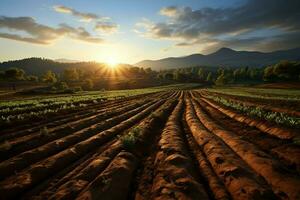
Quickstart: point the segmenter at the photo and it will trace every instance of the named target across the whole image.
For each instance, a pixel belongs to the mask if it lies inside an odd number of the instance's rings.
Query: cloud
[[[117,24],[106,22],[97,22],[94,28],[94,30],[104,33],[110,34],[113,33],[117,32],[117,31],[119,27]]]
[[[58,12],[72,15],[76,17],[79,17],[81,21],[88,22],[94,21],[95,23],[94,30],[102,33],[109,34],[116,33],[119,27],[120,26],[115,23],[109,22],[110,18],[108,17],[99,16],[99,15],[92,13],[88,13],[80,12],[72,8],[61,5],[56,5],[52,8],[57,12]]]
[[[29,17],[12,17],[0,16],[0,28],[6,29],[10,32],[20,31],[26,34],[19,34],[13,33],[15,34],[4,32],[0,32],[0,37],[14,40],[27,42],[31,43],[42,44],[50,44],[55,40],[65,36],[78,40],[93,43],[101,43],[105,41],[102,38],[94,37],[82,27],[76,28],[70,26],[66,24],[61,24],[56,28],[40,24],[36,22],[33,18]]]
[[[174,46],[183,47],[188,47],[197,45],[203,50],[205,50],[205,53],[210,53],[214,52],[222,47],[232,47],[236,49],[257,51],[257,50],[266,52],[271,51],[286,49],[298,48],[300,45],[298,41],[300,41],[300,34],[297,32],[290,32],[292,33],[287,33],[270,37],[259,36],[257,37],[243,38],[233,37],[225,39],[220,39],[208,37],[197,40],[190,42],[179,42]]]
[[[110,18],[106,17],[102,17],[92,13],[88,13],[80,12],[74,9],[61,5],[56,5],[52,8],[57,12],[68,14],[70,14],[74,16],[78,17],[82,20],[80,21],[89,22],[93,20],[107,20]]]
[[[283,0],[248,0],[243,4],[235,7],[219,8],[202,8],[195,10],[189,7],[179,7],[173,6],[162,8],[159,13],[167,19],[163,22],[159,22],[155,23],[149,20],[144,20],[136,24],[136,27],[141,28],[135,32],[142,34],[140,35],[158,39],[171,39],[179,41],[177,46],[200,45],[206,42],[211,41],[220,45],[225,44],[237,46],[248,40],[252,40],[256,41],[259,38],[264,38],[264,40],[275,42],[281,40],[287,40],[290,34],[300,34],[300,14],[299,9],[300,5],[300,1],[296,0],[291,0],[287,1]],[[268,34],[262,35],[257,35],[259,30],[274,30],[280,34],[276,35],[271,35],[271,40]],[[290,41],[300,46],[300,40]],[[254,44],[249,45],[254,46]],[[270,47],[271,45],[266,45]]]
[[[171,7],[166,7],[161,9],[159,13],[162,15],[170,17],[174,17],[174,16],[178,15],[178,13],[179,9],[175,6],[169,6]]]

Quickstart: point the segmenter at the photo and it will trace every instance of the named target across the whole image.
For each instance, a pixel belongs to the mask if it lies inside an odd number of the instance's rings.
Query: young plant
[[[46,126],[42,128],[41,127],[40,132],[41,136],[48,136],[49,134],[49,132]]]
[[[10,143],[7,141],[4,142],[4,143],[0,145],[0,149],[5,151],[10,150],[12,146],[11,143]]]
[[[133,128],[129,133],[120,137],[119,138],[122,144],[125,149],[129,149],[129,150],[134,148],[134,146],[136,143],[141,133],[141,128],[137,126],[138,127]]]

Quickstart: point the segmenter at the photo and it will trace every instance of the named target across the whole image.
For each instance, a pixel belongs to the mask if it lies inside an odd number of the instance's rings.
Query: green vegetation
[[[300,79],[300,62],[295,62],[283,61],[275,65],[265,68],[263,77],[265,81],[271,81],[269,82],[280,81],[299,81]]]
[[[292,100],[296,101],[300,100],[300,90],[290,89],[266,89],[260,88],[240,87],[219,87],[215,88],[211,88],[205,89],[210,92],[215,92],[223,94],[233,95],[247,97],[260,98],[273,100],[271,99],[278,100]]]
[[[251,106],[247,106],[242,103],[240,103],[234,102],[222,97],[212,96],[205,96],[208,98],[213,100],[226,106],[234,109],[247,115],[255,117],[279,124],[287,126],[294,127],[292,128],[300,127],[300,119],[296,117],[290,116],[286,114],[282,113],[265,110],[259,107]]]
[[[10,150],[12,146],[10,142],[6,140],[0,145],[0,151],[5,151]]]
[[[41,127],[40,132],[41,136],[48,136],[49,134],[49,132],[46,126],[42,128]]]
[[[209,84],[214,84],[220,86],[231,84],[250,83],[274,82],[287,81],[300,81],[300,62],[282,61],[277,64],[263,68],[244,67],[234,68],[229,67],[231,66],[221,68],[207,67],[195,67],[183,68],[167,70],[160,71],[157,76],[161,79],[174,80],[182,82],[201,82]]]
[[[119,138],[121,142],[123,147],[128,150],[133,149],[135,144],[140,136],[141,132],[141,128],[138,126],[135,127],[128,133],[119,137]]]
[[[90,62],[68,63],[61,63],[50,60],[38,58],[30,58],[17,61],[9,61],[1,64],[2,68],[0,72],[0,83],[9,83],[10,87],[15,91],[19,89],[18,85],[23,86],[21,83],[26,82],[41,87],[50,86],[43,89],[42,93],[54,93],[55,91],[53,85],[57,82],[66,82],[70,88],[79,87],[79,86],[85,90],[100,90],[104,88],[108,90],[115,89],[127,89],[140,88],[161,85],[161,83],[166,84],[171,84],[172,82],[161,81],[156,78],[157,72],[153,71],[149,68],[142,68],[124,64],[120,64],[113,69],[106,64],[102,63]]]
[[[164,86],[158,87],[153,87],[141,89],[127,90],[101,91],[83,92],[79,92],[75,94],[64,95],[60,96],[36,96],[33,98],[25,100],[6,101],[0,102],[0,125],[20,121],[31,119],[39,119],[45,117],[50,114],[54,114],[60,111],[65,110],[76,110],[77,108],[84,107],[89,106],[87,105],[97,104],[103,101],[132,96],[136,95],[147,94],[157,92],[177,90],[184,89],[189,89],[194,88],[200,86],[199,84],[175,84],[173,85]],[[65,87],[65,84],[59,83],[58,87]]]

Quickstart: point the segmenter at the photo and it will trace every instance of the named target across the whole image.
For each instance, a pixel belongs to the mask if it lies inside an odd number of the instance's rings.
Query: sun
[[[106,63],[107,63],[109,67],[114,68],[118,65],[119,62],[118,61],[115,57],[108,57],[106,61]]]

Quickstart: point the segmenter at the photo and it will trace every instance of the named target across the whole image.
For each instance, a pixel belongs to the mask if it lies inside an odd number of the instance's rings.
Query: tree
[[[24,80],[25,72],[24,70],[16,68],[11,68],[7,70],[4,73],[4,77],[5,79],[14,81],[19,80]]]
[[[53,83],[57,82],[56,74],[50,70],[48,70],[42,77],[42,81],[48,83]]]
[[[226,71],[222,68],[218,68],[217,73],[218,76],[225,73],[223,72]]]
[[[141,75],[145,75],[146,74],[145,70],[141,67],[140,69],[139,67],[139,74]]]
[[[237,68],[239,69],[235,69],[233,73],[233,78],[234,76],[235,81],[239,81],[241,78],[241,69]]]
[[[33,75],[30,75],[25,78],[29,81],[38,82],[38,77]]]
[[[54,86],[57,90],[60,90],[65,91],[63,90],[69,89],[69,87],[66,82],[59,81],[61,82],[57,82]]]
[[[223,73],[218,76],[215,82],[216,85],[224,85],[228,83],[233,83],[234,81],[233,77],[233,73],[232,70],[223,70]]]
[[[199,71],[196,67],[192,67],[191,72],[193,75],[197,75],[198,71]]]
[[[4,80],[5,78],[5,72],[4,71],[0,71],[0,80]]]
[[[183,73],[182,74],[178,68],[177,71],[176,69],[173,73],[173,76],[174,80],[180,81],[184,81],[185,79],[185,75]]]
[[[213,81],[212,72],[209,72],[207,76],[206,81],[210,83]]]
[[[261,80],[261,71],[258,69],[250,69],[250,74],[249,75],[251,80]]]
[[[171,80],[173,79],[173,74],[171,73],[165,73],[164,75],[164,79]]]
[[[205,79],[205,72],[203,68],[200,68],[198,71],[198,76],[200,80],[204,81]]]
[[[86,79],[84,82],[83,88],[87,90],[89,90],[93,89],[94,85],[93,80],[91,79]]]
[[[273,67],[273,71],[274,75],[278,77],[278,79],[287,80],[297,80],[297,78],[300,72],[300,63],[287,61],[281,61]]]
[[[215,84],[220,86],[221,85],[225,85],[226,83],[225,75],[224,74],[220,74],[217,78],[215,82]]]
[[[147,74],[151,74],[152,73],[152,69],[150,68],[146,68],[145,71]]]
[[[78,71],[74,68],[70,69],[65,69],[63,73],[63,79],[66,81],[75,81],[79,79],[79,75]]]

